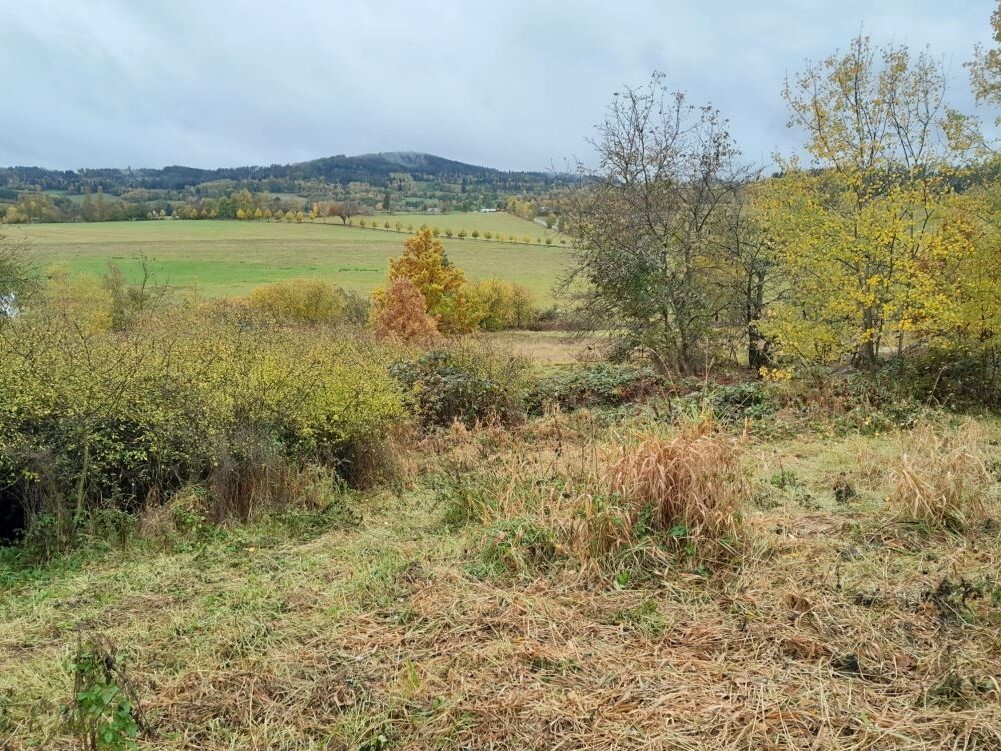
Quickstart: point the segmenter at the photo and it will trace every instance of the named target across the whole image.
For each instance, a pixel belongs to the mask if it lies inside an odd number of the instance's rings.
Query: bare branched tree
[[[562,282],[562,291],[575,299],[584,329],[611,331],[622,346],[652,348],[661,363],[687,374],[705,362],[714,340],[731,321],[732,291],[719,284],[720,265],[729,262],[721,249],[730,247],[736,230],[741,187],[753,174],[740,160],[738,150],[719,111],[710,106],[691,106],[683,93],[668,93],[661,74],[655,74],[646,86],[617,94],[593,142],[598,158],[596,170],[579,165],[581,178],[572,189],[564,217],[576,239],[572,269]]]

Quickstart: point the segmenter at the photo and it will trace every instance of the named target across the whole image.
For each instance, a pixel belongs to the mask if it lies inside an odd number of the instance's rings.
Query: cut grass
[[[298,224],[207,220],[191,221],[164,221],[30,225],[7,228],[10,237],[27,239],[38,266],[63,265],[76,272],[99,275],[106,273],[108,261],[118,262],[130,283],[141,279],[140,255],[149,258],[158,282],[209,296],[242,295],[257,286],[282,279],[319,278],[363,294],[385,283],[389,259],[400,254],[405,233],[341,226],[338,220]],[[470,280],[496,278],[518,283],[530,288],[540,304],[549,305],[553,298],[553,286],[568,263],[568,252],[562,246],[515,245],[493,241],[443,238],[449,258],[465,271]],[[489,215],[469,214],[476,218]]]
[[[893,474],[868,467],[897,458],[909,435],[834,438],[808,435],[777,443],[749,440],[757,486],[774,502],[748,505],[744,520],[753,542],[740,567],[712,574],[669,562],[651,581],[620,577],[596,585],[525,523],[515,482],[504,514],[489,520],[496,540],[531,543],[531,548],[497,550],[501,568],[537,553],[551,563],[527,577],[507,576],[472,565],[483,559],[483,527],[446,528],[435,495],[416,487],[398,498],[379,494],[353,499],[362,521],[349,527],[302,528],[300,515],[229,528],[190,547],[164,550],[145,545],[70,559],[40,570],[13,563],[0,571],[0,748],[75,748],[59,726],[59,709],[73,686],[62,660],[79,626],[98,629],[129,657],[127,666],[153,730],[140,747],[162,749],[438,749],[442,748],[717,749],[995,749],[1001,747],[1001,586],[997,580],[1001,543],[996,531],[917,537],[907,526],[886,521]],[[562,498],[550,474],[555,461],[584,466],[593,454],[591,444],[643,426],[620,413],[546,416],[516,430],[455,431],[421,446],[420,459],[433,464],[444,450],[466,467],[493,468],[531,456],[528,474]],[[838,502],[832,486],[843,475],[861,489],[858,499]],[[1001,436],[998,424],[983,421],[984,441]],[[813,496],[806,507],[797,492]]]

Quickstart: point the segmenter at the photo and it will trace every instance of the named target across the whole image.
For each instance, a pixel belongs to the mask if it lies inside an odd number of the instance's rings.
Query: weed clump
[[[896,471],[896,486],[889,499],[890,506],[899,520],[924,524],[929,527],[959,531],[985,519],[988,513],[987,496],[991,481],[986,451],[987,440],[982,430],[975,422],[967,421],[955,430],[938,432],[927,424],[919,425],[910,435]]]
[[[751,484],[741,465],[741,456],[737,439],[714,433],[710,424],[704,422],[686,429],[674,437],[647,436],[633,446],[623,447],[604,473],[609,490],[622,498],[636,516],[645,518],[651,530],[671,533],[672,538],[683,544],[690,556],[709,561],[732,557],[736,552],[742,530],[741,509],[751,496]]]
[[[128,751],[138,748],[137,739],[145,724],[134,688],[126,675],[121,659],[111,642],[98,633],[85,636],[80,633],[75,652],[69,666],[74,680],[72,699],[66,709],[67,725],[84,751]]]
[[[487,569],[537,572],[559,561],[574,562],[582,574],[608,580],[626,571],[629,578],[645,578],[678,562],[698,568],[727,564],[738,555],[743,532],[741,510],[750,497],[751,483],[742,465],[739,439],[716,433],[710,424],[700,423],[668,438],[652,434],[608,452],[598,444],[589,444],[579,457],[535,455],[520,456],[499,467],[482,467],[466,473],[461,483],[451,482],[440,488],[447,519],[455,525],[476,521],[485,524],[478,546]]]

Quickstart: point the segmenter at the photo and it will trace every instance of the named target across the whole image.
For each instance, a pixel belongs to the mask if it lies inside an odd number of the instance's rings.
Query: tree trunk
[[[878,367],[878,355],[874,341],[866,341],[859,346],[853,359],[853,364],[857,369],[864,370],[871,373],[876,371]]]

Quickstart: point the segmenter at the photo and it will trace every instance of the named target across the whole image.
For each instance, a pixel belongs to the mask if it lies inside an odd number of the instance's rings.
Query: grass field
[[[157,281],[185,290],[196,290],[205,296],[225,296],[245,293],[256,286],[282,279],[302,277],[321,278],[363,294],[385,281],[388,259],[400,254],[405,234],[342,225],[336,220],[298,224],[225,221],[176,221],[33,225],[5,228],[8,237],[27,240],[39,266],[64,265],[74,272],[104,274],[110,260],[120,265],[128,278],[135,281],[141,273],[140,256],[150,259]],[[541,304],[551,303],[553,285],[565,267],[568,256],[565,247],[512,244],[480,240],[443,239],[449,256],[472,280],[495,277],[530,287]],[[444,220],[455,218],[453,230],[465,225],[466,229],[521,225],[523,235],[544,236],[546,229],[520,218],[497,214],[467,214],[450,216],[390,215],[391,221],[417,225],[433,218],[444,230]]]
[[[579,564],[490,564],[509,526],[457,528],[442,521],[445,501],[425,484],[401,492],[347,495],[324,513],[295,511],[245,526],[197,529],[193,537],[142,540],[126,548],[70,556],[38,569],[0,558],[0,749],[77,749],[59,718],[74,686],[66,665],[79,629],[105,634],[118,649],[146,720],[140,749],[342,749],[356,751],[403,749],[710,749],[717,751],[756,749],[998,749],[1001,738],[998,662],[1001,652],[1001,592],[996,581],[1001,539],[988,526],[961,536],[895,521],[884,500],[892,491],[907,432],[872,437],[801,435],[790,441],[751,436],[744,447],[757,491],[745,519],[753,541],[741,567],[714,575],[673,563],[648,579],[591,580]],[[557,462],[592,456],[583,436],[602,435],[615,414],[548,417],[505,435],[457,433],[438,445],[474,479],[503,466],[550,473]],[[985,441],[999,438],[997,422],[984,422]],[[850,482],[858,494],[838,500],[837,489]]]

